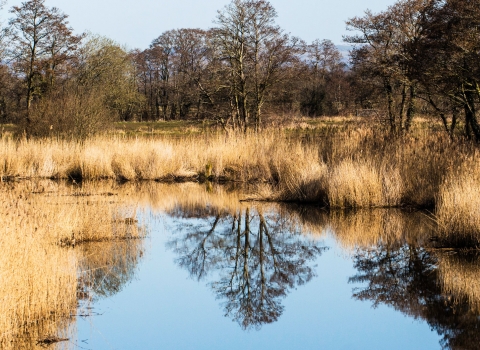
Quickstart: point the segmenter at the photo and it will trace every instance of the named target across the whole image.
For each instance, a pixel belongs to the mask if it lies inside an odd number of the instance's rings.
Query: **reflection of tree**
[[[365,287],[357,288],[353,296],[360,300],[370,300],[377,306],[383,303],[391,306],[408,315],[426,320],[430,326],[443,336],[442,347],[449,349],[477,349],[480,342],[480,323],[479,314],[471,308],[467,297],[443,293],[439,277],[438,262],[438,256],[422,248],[406,245],[398,247],[380,246],[370,249],[359,249],[355,256],[355,266],[360,273],[349,280],[355,283],[367,283]]]
[[[254,211],[248,208],[231,215],[224,213],[201,220],[202,224],[208,221],[208,227],[203,227],[192,232],[188,232],[168,243],[179,256],[177,260],[178,264],[189,271],[192,277],[203,280],[210,272],[214,277],[215,281],[209,284],[219,299],[224,299],[225,314],[239,323],[244,329],[253,328],[260,328],[262,324],[275,322],[283,311],[282,300],[291,288],[308,282],[315,274],[310,264],[325,248],[320,247],[318,242],[310,240],[296,232],[286,218],[278,214],[265,215],[260,211]]]
[[[98,298],[108,297],[118,293],[133,277],[137,266],[140,259],[143,255],[143,249],[142,240],[125,240],[121,241],[116,241],[89,243],[83,244],[80,247],[82,258],[80,261],[80,274],[78,288],[78,294],[80,299],[84,299],[93,297]]]

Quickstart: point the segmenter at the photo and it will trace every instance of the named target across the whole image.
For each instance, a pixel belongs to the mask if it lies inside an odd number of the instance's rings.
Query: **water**
[[[146,190],[132,189],[129,194],[137,193],[134,201],[143,209],[138,212],[138,225],[147,227],[147,238],[138,240],[84,244],[75,248],[81,256],[79,278],[79,307],[70,339],[56,347],[74,349],[403,349],[476,349],[480,336],[480,303],[475,282],[480,276],[479,259],[474,255],[462,255],[431,249],[430,237],[436,232],[432,221],[423,213],[408,213],[397,210],[383,210],[327,213],[319,207],[239,202],[240,194],[223,189],[189,185],[178,194],[178,187],[158,188],[152,185]]]

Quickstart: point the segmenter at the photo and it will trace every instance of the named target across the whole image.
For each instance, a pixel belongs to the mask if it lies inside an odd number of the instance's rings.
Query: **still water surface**
[[[251,203],[237,203],[235,199],[226,205],[208,197],[183,203],[180,197],[166,208],[146,209],[139,220],[148,227],[149,237],[135,248],[119,248],[119,254],[130,255],[130,259],[118,259],[119,266],[104,267],[93,285],[85,287],[90,300],[81,304],[81,311],[90,316],[77,318],[78,336],[71,344],[87,349],[393,349],[476,348],[480,330],[476,330],[480,324],[472,297],[454,286],[446,291],[453,268],[462,264],[424,247],[434,228],[430,220],[422,213],[404,213],[393,209],[351,213],[327,213],[319,208]]]
[[[67,189],[66,202],[82,203],[108,216],[101,208],[104,203],[125,206],[124,212],[137,218],[118,219],[118,215],[110,221],[148,232],[146,238],[81,244],[74,247],[51,246],[47,249],[62,249],[78,262],[78,272],[72,293],[79,306],[76,314],[57,326],[62,342],[50,345],[39,343],[38,339],[53,333],[40,323],[19,336],[25,346],[8,348],[40,349],[43,345],[51,349],[382,349],[478,349],[480,340],[480,258],[475,254],[461,254],[435,247],[435,226],[426,213],[395,210],[379,210],[348,212],[328,212],[318,207],[241,201],[250,196],[246,192],[208,185],[187,184],[173,185],[146,183],[83,188]],[[55,192],[41,192],[34,196],[45,196],[55,206]]]

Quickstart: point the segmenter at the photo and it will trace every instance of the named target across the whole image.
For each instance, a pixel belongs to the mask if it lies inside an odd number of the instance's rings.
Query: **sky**
[[[225,7],[231,0],[94,0],[46,0],[45,4],[50,7],[56,6],[69,16],[69,23],[76,33],[87,31],[108,37],[130,49],[138,48],[143,49],[147,48],[152,41],[167,30],[183,28],[197,28],[206,29],[211,28],[218,11]],[[383,11],[396,0],[371,0],[367,1],[355,0],[269,0],[278,13],[277,23],[283,30],[308,42],[318,39],[329,39],[338,45],[342,45],[342,35],[347,34],[345,22],[348,18],[362,15],[367,8],[375,12]],[[23,0],[7,0],[7,4],[1,12],[3,22],[12,15],[7,12],[12,6],[21,4]]]

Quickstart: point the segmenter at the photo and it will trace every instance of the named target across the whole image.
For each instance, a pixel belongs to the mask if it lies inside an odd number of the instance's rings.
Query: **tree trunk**
[[[466,129],[467,137],[471,137],[472,131],[476,142],[480,142],[480,127],[478,123],[476,115],[475,100],[474,92],[466,90],[464,93],[466,100],[464,105],[465,113],[466,125]]]
[[[407,84],[404,83],[402,89],[402,97],[399,115],[399,128],[402,129],[404,128],[403,122],[403,118],[405,113],[405,108],[407,97]]]
[[[394,134],[398,133],[397,132],[397,127],[395,117],[394,108],[393,89],[391,85],[389,78],[385,78],[384,81],[384,87],[386,95],[387,101],[388,116],[390,124],[391,132]]]
[[[410,87],[410,97],[407,112],[405,124],[405,130],[408,132],[411,126],[412,121],[416,113],[416,84],[411,84]]]

